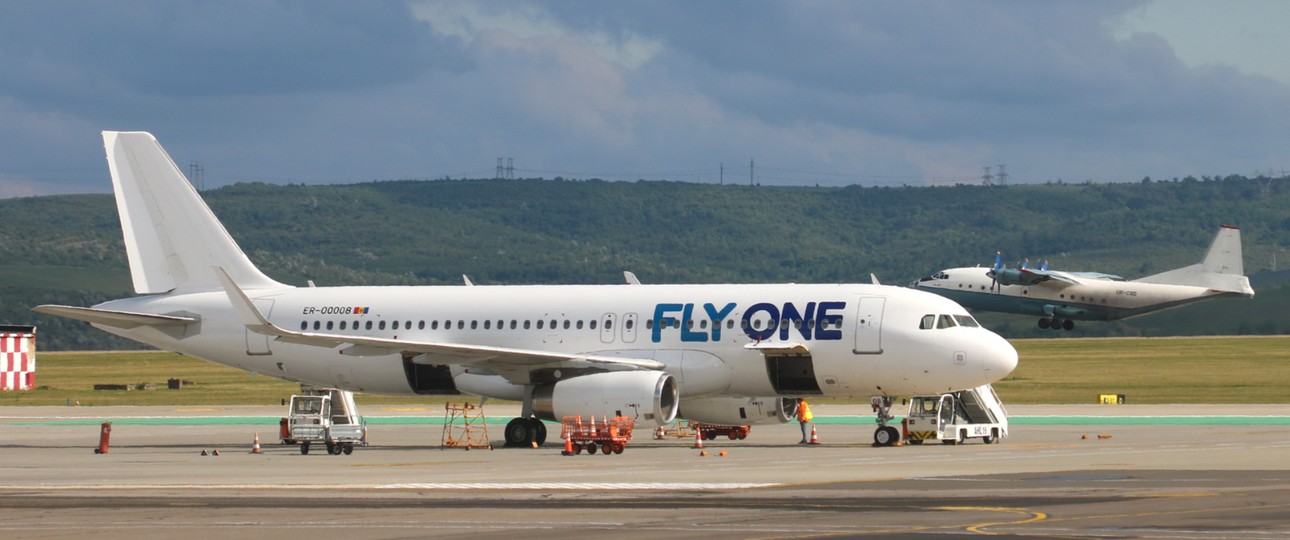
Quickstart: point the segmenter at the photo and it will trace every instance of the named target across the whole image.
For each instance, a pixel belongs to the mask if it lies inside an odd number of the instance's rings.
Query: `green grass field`
[[[1237,404],[1242,403],[1277,404],[1290,403],[1290,337],[1131,338],[1014,340],[1021,362],[1014,373],[994,386],[1006,404],[1056,404],[1095,403],[1099,394],[1126,394],[1128,404],[1179,403]],[[0,392],[0,405],[63,405],[77,402],[84,406],[129,405],[275,405],[298,390],[298,385],[264,376],[253,377],[242,371],[172,353],[158,352],[104,352],[60,353],[39,353],[35,390]],[[359,396],[360,404],[437,404],[462,398]],[[93,390],[95,384],[139,385],[152,384],[153,388],[127,391]],[[178,390],[167,390],[167,380],[173,378],[192,382]]]

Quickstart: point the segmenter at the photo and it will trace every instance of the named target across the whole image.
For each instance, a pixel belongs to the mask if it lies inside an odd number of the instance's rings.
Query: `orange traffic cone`
[[[821,444],[818,439],[816,428],[814,424],[812,424],[812,428],[811,433],[809,444],[812,445],[819,445]]]
[[[569,456],[574,455],[571,437],[566,431],[564,438],[565,440],[565,446],[562,455]]]
[[[262,454],[259,437],[257,432],[255,435],[253,446],[250,452],[252,454]]]
[[[696,449],[704,449],[702,431],[696,427],[694,430],[695,432],[695,442],[693,448]]]

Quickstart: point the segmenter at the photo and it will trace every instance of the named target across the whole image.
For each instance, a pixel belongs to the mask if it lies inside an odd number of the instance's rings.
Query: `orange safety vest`
[[[799,403],[797,414],[798,421],[804,423],[809,422],[813,419],[813,415],[806,401],[804,400]]]

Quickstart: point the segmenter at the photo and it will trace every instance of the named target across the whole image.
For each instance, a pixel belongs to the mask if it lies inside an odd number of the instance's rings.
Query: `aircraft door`
[[[855,337],[853,354],[882,354],[881,335],[881,324],[885,301],[885,297],[863,297],[859,299],[856,312],[855,325]]]
[[[273,355],[270,346],[271,336],[256,333],[246,328],[245,333],[247,355],[252,356],[260,356]],[[271,312],[275,301],[271,299],[255,299],[253,302],[257,309],[267,318],[271,318]]]
[[[613,343],[616,332],[615,323],[616,319],[616,315],[612,313],[607,313],[602,315],[600,322],[601,328],[601,339],[603,343]]]
[[[637,323],[637,314],[633,313],[628,313],[623,315],[623,321],[622,338],[624,343],[634,343],[636,339],[637,331],[636,327]]]

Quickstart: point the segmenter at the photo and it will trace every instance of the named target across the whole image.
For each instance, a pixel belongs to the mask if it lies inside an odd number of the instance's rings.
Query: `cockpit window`
[[[937,326],[938,329],[950,328],[956,326],[954,319],[948,315],[940,315],[938,319]]]
[[[980,327],[980,325],[974,318],[969,315],[953,315],[954,318],[960,326],[969,327]]]
[[[929,314],[923,316],[920,323],[920,329],[933,329],[935,322],[937,316]]]

